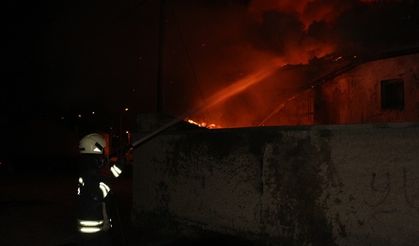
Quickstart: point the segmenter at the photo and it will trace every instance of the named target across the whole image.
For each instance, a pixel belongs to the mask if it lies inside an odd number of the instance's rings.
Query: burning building
[[[418,170],[419,109],[418,65],[419,55],[417,48],[365,58],[351,57],[350,62],[295,91],[288,92],[287,96],[258,127],[213,129],[199,128],[179,128],[165,132],[147,142],[135,154],[133,197],[133,219],[135,224],[144,230],[152,230],[164,237],[188,236],[200,237],[202,232],[222,233],[269,244],[304,245],[355,245],[364,244],[393,246],[398,245],[415,245],[419,239],[415,229],[418,225]]]
[[[164,111],[177,116],[200,104],[201,110],[190,114],[188,118],[195,122],[230,128],[269,125],[299,125],[325,123],[361,123],[385,121],[404,121],[403,117],[378,116],[378,110],[359,113],[345,113],[347,107],[361,108],[359,105],[346,105],[342,102],[332,102],[333,92],[325,92],[325,88],[335,83],[329,81],[339,79],[346,74],[363,73],[383,58],[383,62],[401,58],[402,54],[386,54],[375,56],[386,50],[396,50],[402,47],[417,47],[418,3],[411,1],[309,1],[305,0],[295,1],[252,0],[254,1],[229,1],[229,5],[221,2],[199,2],[181,1],[166,5],[163,40],[161,46],[163,64],[161,66],[161,86]],[[390,80],[399,76],[396,72],[391,78],[385,79],[384,73],[377,71],[373,76],[380,80]],[[350,86],[355,83],[360,89],[363,84],[373,83],[357,77]],[[388,115],[392,111],[384,106],[384,114]],[[364,92],[369,95],[376,92],[369,90]],[[346,94],[356,100],[356,94]],[[410,96],[402,99],[411,101]],[[408,107],[402,112],[411,111]],[[362,98],[366,94],[358,93]],[[344,93],[341,87],[339,93]],[[406,118],[409,122],[414,119]]]
[[[205,42],[197,43],[199,34],[191,42],[199,49],[189,50],[189,58],[198,55],[207,58],[193,64],[195,74],[184,74],[178,55],[165,59],[173,64],[163,76],[170,82],[166,87],[166,109],[175,111],[174,106],[192,104],[199,109],[190,113],[186,120],[194,124],[222,129],[186,128],[163,132],[143,144],[135,153],[133,188],[133,221],[140,228],[167,235],[191,234],[209,231],[232,235],[273,245],[416,245],[419,238],[417,233],[419,196],[418,191],[419,88],[418,84],[419,54],[417,49],[363,56],[359,49],[350,49],[345,56],[335,55],[353,45],[348,28],[364,23],[377,31],[391,28],[375,21],[365,22],[375,13],[385,10],[389,14],[401,12],[394,7],[399,5],[390,1],[262,1],[251,1],[244,9],[253,11],[256,20],[251,23],[260,33],[229,47],[220,45],[229,37],[243,37],[243,25],[227,23],[225,28]],[[188,22],[190,29],[199,22],[205,8],[199,8],[193,15],[194,22]],[[167,94],[176,91],[177,85],[187,94],[191,91],[192,97],[179,97],[179,93]],[[179,52],[170,41],[165,48],[173,53]],[[206,48],[212,45],[221,52],[215,53]],[[185,77],[195,77],[194,83],[187,83]],[[361,42],[365,49],[373,46],[366,42]],[[375,4],[382,4],[380,11],[376,12]],[[212,6],[221,17],[225,13]],[[235,17],[243,15],[240,11],[233,12]],[[204,32],[211,32],[214,26],[209,26]],[[213,18],[220,22],[226,18]]]

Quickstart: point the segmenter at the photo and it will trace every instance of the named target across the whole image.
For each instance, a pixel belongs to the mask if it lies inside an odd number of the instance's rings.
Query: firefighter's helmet
[[[106,148],[106,143],[105,138],[101,135],[96,133],[92,133],[87,135],[80,140],[79,146],[79,150],[81,154],[96,154],[100,155],[104,154],[105,146]]]

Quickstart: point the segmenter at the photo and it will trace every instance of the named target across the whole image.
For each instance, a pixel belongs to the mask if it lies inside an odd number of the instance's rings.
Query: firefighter
[[[104,137],[97,133],[93,133],[81,138],[79,145],[80,155],[79,166],[80,176],[78,180],[78,191],[77,189],[79,207],[78,216],[78,231],[84,235],[83,240],[88,239],[91,241],[96,241],[100,240],[109,241],[106,237],[107,232],[112,227],[111,219],[108,215],[107,201],[110,190],[110,187],[104,176],[101,175],[100,169],[104,167],[106,163],[106,158],[104,152],[106,145]],[[106,245],[106,243],[99,243],[102,245]]]
[[[84,239],[94,240],[98,245],[110,245],[109,231],[112,226],[112,221],[109,215],[110,209],[108,205],[111,202],[109,198],[111,189],[109,179],[107,173],[110,172],[115,178],[120,177],[124,168],[126,160],[126,154],[121,151],[119,157],[109,162],[105,154],[105,149],[107,145],[105,138],[101,135],[96,133],[92,133],[87,135],[80,140],[79,147],[80,154],[79,167],[80,175],[78,181],[78,189],[77,191],[79,207],[78,216],[78,231],[82,234]],[[103,169],[110,164],[110,170]],[[86,244],[91,246],[91,243]]]

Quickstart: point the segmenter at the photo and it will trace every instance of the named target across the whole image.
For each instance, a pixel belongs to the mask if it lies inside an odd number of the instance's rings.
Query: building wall
[[[316,110],[317,122],[322,123],[342,124],[359,123],[392,122],[415,122],[419,121],[419,54],[415,54],[379,60],[365,63],[348,72],[347,72],[324,84],[318,92],[316,99]],[[404,82],[404,88],[405,106],[403,110],[383,110],[381,107],[381,81],[391,79],[402,79]]]
[[[378,60],[365,63],[328,81],[317,87],[308,89],[290,98],[286,101],[281,103],[273,113],[264,123],[264,125],[302,125],[325,124],[343,124],[366,123],[393,122],[419,122],[419,54],[414,54]],[[404,110],[383,110],[381,107],[381,80],[400,79],[404,81]]]
[[[211,130],[194,130],[160,135],[138,148],[135,153],[133,189],[133,218],[137,226],[162,230],[169,227],[179,233],[186,226],[193,226],[205,230],[216,231],[269,242],[280,242],[294,245],[416,245],[419,240],[419,152],[419,125],[394,124],[390,125],[327,126],[305,127],[272,127]]]

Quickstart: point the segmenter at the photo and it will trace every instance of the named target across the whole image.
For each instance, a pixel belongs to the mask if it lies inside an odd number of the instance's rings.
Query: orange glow
[[[211,129],[250,126],[262,126],[281,110],[287,103],[295,99],[295,95],[301,90],[289,80],[294,79],[289,76],[282,76],[278,77],[276,73],[282,69],[286,65],[282,59],[276,59],[266,60],[260,63],[257,70],[221,89],[207,99],[205,104],[202,104],[184,120],[192,124]],[[283,94],[280,88],[289,91],[291,87],[293,95]],[[244,100],[251,104],[247,107],[240,102]],[[278,103],[282,104],[278,107],[275,107]],[[286,124],[287,122],[282,120],[281,123]],[[274,96],[279,93],[278,97]]]
[[[321,58],[333,54],[336,58],[332,60],[333,66],[337,66],[341,63],[345,62],[345,58],[333,53],[340,48],[337,37],[323,32],[333,29],[340,15],[360,3],[365,4],[375,2],[374,0],[341,1],[299,0],[252,0],[246,10],[246,17],[250,17],[252,25],[251,34],[255,40],[247,40],[247,33],[238,42],[235,38],[241,38],[241,26],[234,22],[225,27],[216,29],[221,38],[201,45],[200,54],[210,59],[202,59],[197,67],[199,94],[195,88],[191,93],[191,104],[196,106],[187,117],[185,121],[198,126],[207,128],[263,126],[264,125],[309,124],[313,121],[310,117],[313,105],[310,100],[315,90],[310,89],[312,79],[320,77],[324,71],[314,71],[299,66],[312,62],[321,69],[325,69],[321,63],[316,64],[316,58]],[[206,50],[207,46],[224,47],[225,37],[229,45],[225,50],[216,56]],[[225,33],[234,33],[234,38]]]
[[[294,108],[298,106],[301,100],[298,95],[303,92],[309,85],[302,79],[298,79],[306,84],[301,85],[296,84],[294,76],[278,75],[278,74],[286,64],[283,59],[276,58],[258,63],[257,70],[221,89],[216,92],[211,96],[192,113],[184,120],[192,124],[211,129],[221,128],[242,127],[271,125],[273,122],[278,125],[297,124],[311,124],[310,119],[304,116],[297,118],[282,117],[283,114],[289,114],[285,109],[290,105]],[[295,53],[294,61],[307,62],[308,58],[307,53]],[[330,47],[325,47],[324,51],[320,53],[323,56],[328,54]],[[242,101],[246,102],[245,106]]]
[[[261,70],[255,72],[241,79],[240,79],[216,93],[209,98],[209,103],[204,106],[201,110],[207,110],[232,97],[242,92],[252,86],[260,82],[266,78],[274,73],[280,67],[284,65],[282,62],[279,66],[278,62],[273,61],[273,62],[269,64],[265,67],[262,67]]]
[[[285,65],[281,59],[269,59],[265,57],[267,60],[260,62],[259,69],[231,83],[228,86],[221,89],[216,92],[202,103],[185,120],[186,121],[192,124],[210,129],[226,127],[233,127],[232,121],[238,120],[240,118],[246,119],[246,118],[250,119],[245,113],[238,116],[226,117],[229,119],[221,119],[215,115],[223,114],[228,115],[230,110],[236,111],[235,114],[239,111],[230,106],[228,101],[241,96],[238,96],[259,83],[270,77],[282,67]],[[247,125],[246,123],[239,125]]]
[[[222,126],[217,125],[213,123],[199,122],[193,121],[195,120],[189,119],[188,118],[184,120],[191,124],[196,125],[200,127],[211,129],[222,128]]]

